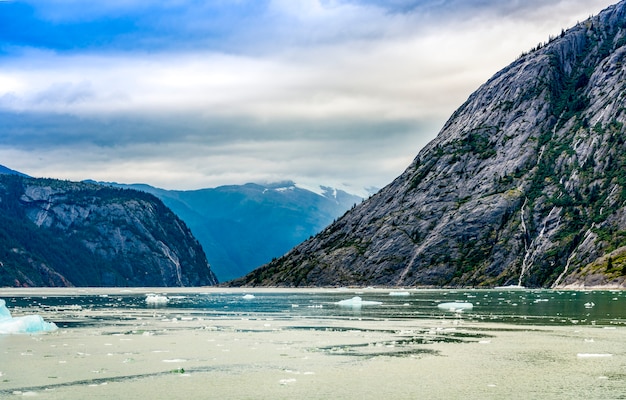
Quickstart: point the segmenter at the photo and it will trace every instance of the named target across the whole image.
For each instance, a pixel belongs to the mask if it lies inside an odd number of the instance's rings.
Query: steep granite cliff
[[[299,187],[293,182],[289,181],[271,184],[257,184],[233,185],[189,191],[176,191],[160,189],[145,185],[133,185],[107,184],[113,186],[136,189],[153,194],[159,198],[186,223],[201,244],[206,253],[213,270],[220,281],[230,280],[244,275],[256,268],[283,254],[298,244],[319,232],[353,205],[361,202],[362,198],[339,190],[323,187],[320,194]]]
[[[188,286],[211,285],[218,283],[200,245],[183,222],[178,218],[154,196],[141,192],[111,188],[98,185],[0,174],[0,286]]]
[[[551,287],[593,285],[623,286],[626,275],[626,62],[626,2],[620,2],[524,55],[480,87],[449,119],[436,139],[424,148],[401,176],[374,196],[349,212],[314,238],[298,246],[282,257],[256,270],[232,284],[245,285],[315,286],[321,285],[461,286],[521,285],[531,287]]]

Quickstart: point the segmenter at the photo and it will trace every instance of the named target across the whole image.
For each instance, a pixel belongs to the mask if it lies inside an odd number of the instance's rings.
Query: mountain
[[[27,177],[28,176],[22,173],[11,169],[2,165],[0,165],[0,175],[4,174],[13,175],[17,175],[25,177]]]
[[[195,286],[216,284],[217,280],[210,268],[202,248],[185,224],[157,198],[149,194],[131,190],[125,190],[98,185],[57,180],[28,178],[15,174],[0,174],[0,286]]]
[[[381,191],[346,214],[315,237],[296,247],[287,254],[232,283],[236,285],[327,286],[357,285],[481,287],[516,285],[539,287],[624,286],[626,275],[626,54],[626,2],[620,2],[523,55],[484,84],[451,116],[435,139],[422,149],[406,171]]]
[[[159,198],[185,222],[202,245],[213,270],[220,281],[235,279],[284,254],[295,246],[319,232],[363,199],[356,195],[328,187],[320,187],[317,192],[300,187],[292,181],[270,184],[253,184],[222,186],[215,188],[187,191],[164,190],[143,184],[126,185],[114,183],[100,183],[114,186],[139,190],[153,194]]]

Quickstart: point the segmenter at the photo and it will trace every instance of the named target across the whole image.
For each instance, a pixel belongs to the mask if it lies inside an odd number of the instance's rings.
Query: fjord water
[[[0,397],[30,395],[48,399],[111,398],[248,398],[252,399],[383,398],[581,398],[589,399],[626,398],[626,291],[491,290],[421,290],[341,289],[317,290],[137,289],[3,289],[0,293],[14,316],[38,314],[59,327],[55,332],[36,335],[0,335]],[[472,303],[473,307],[458,313],[439,309],[436,305],[449,302]],[[147,304],[146,294],[155,292],[168,297],[167,303]],[[342,306],[341,301],[356,297],[363,300]]]

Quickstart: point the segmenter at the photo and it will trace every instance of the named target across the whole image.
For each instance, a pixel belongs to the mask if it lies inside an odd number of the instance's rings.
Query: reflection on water
[[[565,325],[573,324],[594,325],[626,324],[626,291],[569,291],[535,290],[407,290],[400,291],[371,290],[331,290],[255,291],[254,294],[212,289],[178,291],[171,289],[160,296],[167,296],[167,302],[146,302],[146,294],[154,291],[143,291],[139,289],[112,289],[107,293],[94,294],[88,290],[77,290],[75,294],[49,293],[44,296],[3,296],[9,308],[37,313],[44,311],[68,311],[84,309],[95,311],[105,311],[117,318],[124,318],[124,313],[134,310],[166,308],[171,311],[177,310],[198,316],[217,317],[332,318],[390,319],[451,318],[462,318],[469,321],[482,321],[518,324]],[[470,303],[472,308],[453,312],[437,307],[438,303]],[[353,307],[345,307],[345,301],[356,297],[361,298],[362,302]],[[77,321],[55,321],[52,315],[53,322],[71,324]]]

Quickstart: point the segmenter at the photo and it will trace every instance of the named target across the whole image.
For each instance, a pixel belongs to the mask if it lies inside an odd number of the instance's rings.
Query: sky
[[[168,189],[188,190],[251,182],[295,181],[305,186],[327,185],[362,193],[361,188],[383,187],[403,172],[424,145],[434,138],[450,115],[484,82],[529,49],[609,6],[615,0],[318,0],[170,0],[166,1],[116,0],[93,2],[74,0],[0,0],[0,164],[36,177],[142,183]]]

